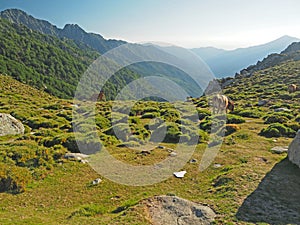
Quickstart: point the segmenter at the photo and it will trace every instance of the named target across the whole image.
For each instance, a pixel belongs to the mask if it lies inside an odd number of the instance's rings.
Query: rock
[[[177,153],[176,152],[172,152],[168,155],[172,157],[178,156],[177,155]]]
[[[165,147],[160,145],[156,148],[161,149],[165,149]]]
[[[0,136],[10,135],[23,134],[24,134],[24,129],[25,131],[23,124],[9,114],[0,113]]]
[[[93,185],[96,185],[102,182],[103,181],[99,178],[98,178],[93,181],[92,182]]]
[[[213,168],[214,167],[215,168],[219,168],[223,166],[220,164],[214,164]]]
[[[181,171],[179,172],[175,172],[173,173],[176,178],[183,178],[187,172],[185,171]]]
[[[80,153],[66,153],[64,157],[64,158],[69,159],[75,159],[79,161],[82,161],[80,160],[85,159],[89,157],[89,155],[87,155]]]
[[[273,147],[271,150],[271,152],[276,154],[280,154],[288,152],[288,147],[286,146],[283,147],[279,146],[275,146],[277,147]]]
[[[198,161],[196,159],[192,159],[188,162],[191,163],[196,163]]]
[[[213,222],[216,215],[210,207],[190,201],[174,196],[157,196],[147,200],[146,205],[150,216],[151,224],[160,225],[207,225]]]
[[[266,100],[259,100],[257,104],[257,106],[263,106],[267,104],[269,102]]]
[[[149,150],[143,150],[138,153],[143,155],[144,155],[144,156],[152,154],[151,153],[151,151]]]
[[[288,157],[291,162],[295,164],[299,167],[300,167],[300,130],[298,130],[298,131],[295,138],[294,139],[290,144],[288,150]]]
[[[278,108],[274,109],[274,112],[289,112],[290,110],[286,108]]]

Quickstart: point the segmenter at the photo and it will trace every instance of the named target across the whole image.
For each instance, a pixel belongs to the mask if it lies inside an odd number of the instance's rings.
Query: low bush
[[[239,130],[240,128],[238,125],[234,124],[226,124],[225,127],[225,136],[227,136]]]
[[[245,119],[241,118],[241,117],[236,115],[228,114],[227,117],[227,123],[230,124],[238,124],[245,123]]]
[[[0,163],[0,192],[5,192],[7,191],[15,193],[20,193],[25,191],[26,189],[26,185],[31,181],[32,177],[28,169],[23,167],[19,167],[14,165],[9,165],[2,163]]]
[[[297,132],[289,127],[286,127],[285,125],[278,123],[274,123],[268,126],[268,127],[261,130],[260,135],[264,136],[268,138],[275,137],[294,137],[296,133]]]
[[[262,113],[256,110],[244,110],[240,111],[237,111],[233,114],[236,114],[243,117],[254,118],[260,118],[262,115]]]

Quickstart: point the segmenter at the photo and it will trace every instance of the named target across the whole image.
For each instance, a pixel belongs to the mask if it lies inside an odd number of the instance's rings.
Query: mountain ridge
[[[248,48],[238,48],[234,50],[226,50],[208,47],[204,48],[200,48],[192,49],[193,52],[199,56],[206,62],[213,72],[215,76],[219,78],[228,76],[232,76],[236,73],[250,65],[254,64],[268,55],[272,53],[279,53],[289,46],[291,43],[295,42],[300,41],[298,38],[292,37],[286,35],[267,43],[261,45],[246,47]]]
[[[23,11],[18,9],[6,9],[0,13],[0,17],[8,20],[13,23],[22,24],[33,30],[40,32],[44,34],[51,35],[55,36],[59,38],[70,38],[77,42],[81,42],[96,50],[102,54],[107,51],[114,48],[126,43],[125,41],[112,39],[104,39],[100,34],[90,33],[87,32],[78,25],[76,24],[66,24],[63,29],[59,28],[56,26],[45,20],[37,19]]]

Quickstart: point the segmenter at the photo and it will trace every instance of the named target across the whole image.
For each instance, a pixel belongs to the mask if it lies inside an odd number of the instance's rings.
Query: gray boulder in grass
[[[294,139],[290,144],[288,150],[288,157],[291,162],[295,164],[299,167],[300,167],[300,130],[298,130],[298,131],[295,138]]]
[[[20,134],[24,134],[24,127],[22,123],[9,114],[1,113],[0,114],[0,136],[13,135]]]

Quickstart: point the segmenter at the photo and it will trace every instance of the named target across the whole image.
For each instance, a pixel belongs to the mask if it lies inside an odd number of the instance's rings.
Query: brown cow
[[[227,96],[217,94],[219,95],[215,95],[212,100],[213,112],[214,113],[222,113],[227,112],[227,109],[231,111],[235,110],[234,109],[234,103],[230,100],[229,100]]]
[[[102,89],[99,94],[96,93],[91,96],[90,100],[93,101],[106,101],[106,97],[104,92]]]
[[[293,93],[293,92],[297,91],[297,86],[294,84],[290,84],[288,87],[288,91],[289,93]]]

